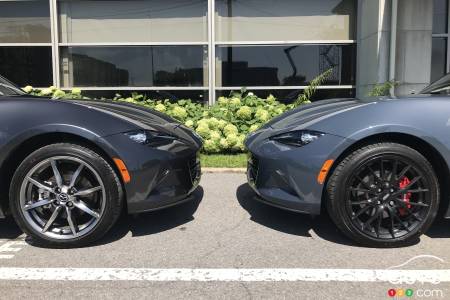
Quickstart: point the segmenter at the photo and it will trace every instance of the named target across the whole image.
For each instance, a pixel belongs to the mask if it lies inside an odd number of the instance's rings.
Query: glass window
[[[218,86],[299,86],[306,85],[314,78],[332,67],[333,73],[324,85],[353,85],[355,81],[355,72],[356,50],[354,45],[283,45],[281,46],[219,46],[217,53],[217,64],[216,77]]]
[[[0,43],[51,43],[49,7],[49,0],[44,0],[42,1],[0,1]]]
[[[356,5],[357,1],[353,0],[285,0],[281,1],[265,0],[216,0],[216,41],[274,41],[317,40],[347,40],[355,38]]]
[[[446,71],[447,59],[447,38],[432,38],[432,53],[431,76],[431,83],[437,80],[447,73]]]
[[[285,89],[279,90],[252,90],[247,90],[252,92],[259,97],[266,98],[270,95],[276,96],[277,100],[283,103],[291,103],[295,101],[303,90],[296,89],[292,89],[286,90]],[[355,89],[321,89],[316,91],[311,100],[315,101],[336,98],[355,98]],[[234,91],[230,90],[218,90],[217,93],[217,97],[224,96],[229,96]]]
[[[207,0],[150,0],[114,1],[76,1],[66,0],[59,2],[60,28],[60,42],[203,42],[207,42]]]
[[[52,64],[51,47],[0,47],[0,74],[6,78],[20,86],[31,85],[37,87],[47,87],[52,85]]]
[[[448,0],[434,0],[433,26],[433,33],[439,34],[446,33],[447,33],[448,29]]]
[[[128,86],[132,87],[159,86],[202,86],[207,85],[207,70],[206,72],[207,51],[205,46],[156,46],[152,47],[142,46],[119,46],[117,47],[68,47],[62,48],[61,79],[64,86],[86,86],[95,87]]]
[[[84,90],[82,94],[92,98],[100,99],[103,98],[110,99],[114,98],[118,93],[123,97],[129,97],[132,93],[136,92],[143,95],[147,96],[147,98],[152,99],[163,100],[167,99],[172,101],[176,101],[184,99],[190,99],[195,102],[206,103],[208,102],[208,90],[160,90],[156,91],[142,90],[137,91],[133,90],[122,91],[94,90]]]

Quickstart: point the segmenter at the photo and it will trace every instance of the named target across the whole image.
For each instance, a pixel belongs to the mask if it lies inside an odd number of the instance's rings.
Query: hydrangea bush
[[[242,92],[238,93],[233,93],[228,97],[219,97],[215,105],[209,106],[194,102],[188,99],[180,100],[175,102],[167,100],[159,100],[149,99],[144,95],[136,93],[132,93],[130,97],[125,98],[119,94],[112,100],[126,102],[147,107],[166,114],[183,123],[187,126],[195,130],[204,140],[203,152],[208,154],[215,153],[239,153],[244,152],[244,140],[247,134],[256,130],[263,124],[275,117],[294,107],[294,104],[288,105],[283,104],[277,101],[275,97],[271,95],[266,98],[260,98],[250,92]],[[83,96],[81,90],[76,89],[66,92],[52,87],[40,90],[27,86],[24,91],[34,95],[51,97],[55,99],[90,99]]]

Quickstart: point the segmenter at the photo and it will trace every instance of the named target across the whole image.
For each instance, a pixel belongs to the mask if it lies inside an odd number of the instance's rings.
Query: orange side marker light
[[[318,175],[317,180],[319,184],[323,184],[325,181],[327,175],[333,164],[334,160],[330,160],[332,159],[325,161]]]
[[[122,178],[124,182],[124,183],[128,183],[131,181],[131,177],[124,162],[120,159],[119,158],[115,158],[113,159],[115,163],[121,174]]]

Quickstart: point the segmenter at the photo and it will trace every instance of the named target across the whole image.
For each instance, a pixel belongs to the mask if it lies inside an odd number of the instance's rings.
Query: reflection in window
[[[77,1],[65,0],[59,2],[60,28],[60,36],[61,42],[188,42],[196,42],[207,41],[207,0],[162,0],[102,1]]]
[[[21,86],[31,85],[37,87],[47,87],[52,85],[52,66],[51,47],[0,47],[0,74],[11,81]]]
[[[176,46],[130,47],[123,46],[119,47],[71,47],[63,48],[61,77],[64,86],[97,86],[101,87],[118,86],[142,87],[149,86],[202,86],[207,85],[207,73],[205,65],[207,50],[202,46]]]
[[[216,0],[216,33],[218,41],[274,41],[317,40],[347,40],[355,38],[356,0],[285,0],[281,1],[265,0]]]
[[[273,95],[279,101],[283,103],[290,103],[294,102],[303,91],[298,89],[286,90],[285,89],[279,90],[254,90],[248,89],[253,93],[259,97],[263,98],[267,98],[269,95]],[[313,101],[336,98],[355,98],[355,89],[318,89],[311,99]],[[224,96],[228,96],[237,91],[225,90],[218,90],[217,93],[217,97]]]
[[[44,0],[40,1],[0,1],[0,43],[50,43],[51,41],[50,27],[49,4],[49,0]]]
[[[184,99],[190,99],[195,102],[206,103],[208,102],[208,90],[159,90],[155,91],[145,90],[141,90],[137,93],[144,95],[149,99],[166,100],[176,101]],[[137,92],[134,90],[125,90],[118,91],[114,90],[110,91],[106,90],[85,90],[82,94],[89,97],[98,99],[103,98],[110,99],[114,98],[118,94],[125,98],[131,96],[132,93]]]
[[[447,56],[447,38],[432,38],[432,52],[431,75],[431,83],[439,79],[446,74]]]
[[[447,33],[448,29],[448,0],[434,0],[433,21],[433,33],[439,34],[446,33]]]
[[[355,70],[356,50],[354,45],[300,45],[284,46],[219,46],[217,52],[218,60],[216,76],[218,86],[299,86],[306,85],[317,76],[333,67],[333,73],[324,85],[351,85],[355,83]]]

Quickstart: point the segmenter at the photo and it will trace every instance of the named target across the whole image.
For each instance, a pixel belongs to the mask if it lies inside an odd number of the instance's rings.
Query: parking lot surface
[[[294,299],[388,299],[388,289],[412,289],[416,298],[429,293],[428,299],[450,299],[450,293],[450,250],[450,221],[437,222],[418,242],[408,247],[395,249],[379,249],[359,247],[339,233],[327,216],[312,217],[274,208],[257,202],[243,174],[204,174],[200,187],[196,192],[196,200],[176,207],[135,216],[123,215],[111,232],[97,244],[81,249],[44,249],[32,245],[11,220],[0,220],[0,289],[9,299],[26,297],[41,298],[157,298],[184,299],[188,298]],[[413,276],[413,282],[394,282],[383,279],[382,270],[399,270]],[[436,282],[419,282],[416,278],[427,272],[439,274]]]

